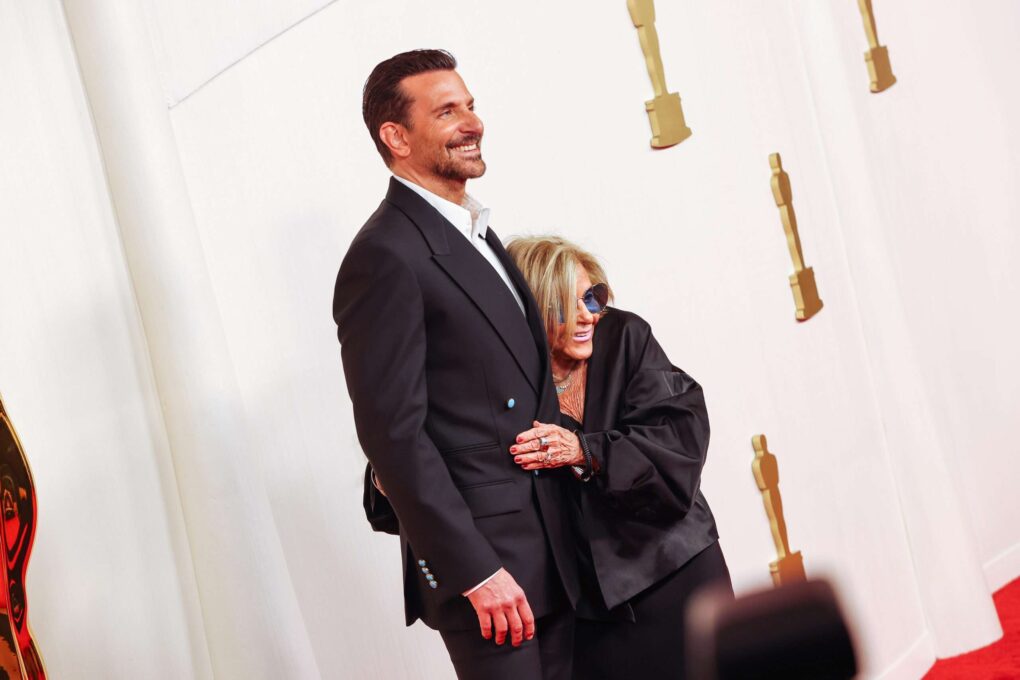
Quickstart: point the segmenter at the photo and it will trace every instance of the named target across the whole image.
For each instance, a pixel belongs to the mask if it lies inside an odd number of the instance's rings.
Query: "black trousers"
[[[719,543],[715,542],[670,575],[629,600],[636,621],[593,621],[578,619],[576,625],[574,656],[575,680],[682,680],[686,677],[684,653],[684,617],[686,605],[692,594],[703,586],[723,582],[732,590],[729,573]]]
[[[479,627],[468,631],[440,631],[449,653],[459,680],[571,680],[575,617],[569,606],[565,610],[536,619],[536,636],[531,640],[525,640],[516,648],[511,645],[509,632],[503,645],[496,645],[494,639],[486,640],[482,638]]]

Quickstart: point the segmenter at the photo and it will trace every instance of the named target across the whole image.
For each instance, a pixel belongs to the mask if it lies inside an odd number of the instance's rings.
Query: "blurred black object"
[[[778,587],[734,599],[728,592],[709,589],[698,594],[687,611],[686,654],[689,680],[744,680],[773,679],[850,680],[858,671],[852,640],[832,587],[826,581],[815,580]]]

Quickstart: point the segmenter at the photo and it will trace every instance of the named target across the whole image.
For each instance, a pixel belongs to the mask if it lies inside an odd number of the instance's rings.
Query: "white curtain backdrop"
[[[19,142],[0,164],[3,195],[0,352],[0,384],[36,472],[42,512],[30,579],[31,619],[54,677],[138,677],[136,659],[152,678],[453,678],[440,638],[420,625],[403,628],[397,541],[370,532],[359,505],[363,459],[354,431],[330,310],[335,272],[352,237],[383,196],[387,175],[360,120],[360,87],[376,62],[410,47],[445,47],[455,54],[487,128],[484,149],[490,172],[468,189],[491,208],[498,234],[559,233],[601,255],[621,306],[646,316],[672,360],[704,384],[714,431],[704,483],[738,592],[767,585],[773,546],[751,468],[751,435],[764,432],[778,458],[789,537],[812,575],[833,580],[852,619],[866,678],[919,678],[936,658],[988,644],[1001,634],[989,594],[1020,574],[1015,418],[1020,404],[1018,217],[1020,6],[1008,1],[875,2],[879,32],[900,82],[881,95],[868,93],[864,32],[855,1],[658,2],[658,27],[669,88],[680,92],[693,137],[676,148],[653,153],[643,103],[652,93],[626,3],[323,2],[150,1],[136,6],[74,0],[37,3],[0,0],[4,87],[0,130]],[[768,154],[778,150],[790,175],[807,264],[814,267],[825,309],[797,325],[786,276],[792,268],[769,184]],[[99,599],[133,620],[131,645],[67,617],[66,608]],[[81,536],[80,494],[108,520]],[[95,539],[107,549],[92,561],[72,546]],[[112,553],[125,561],[102,571]]]
[[[107,168],[108,180],[145,331],[182,500],[183,513],[192,551],[213,671],[217,677],[315,677],[318,673],[301,618],[267,493],[267,485],[246,426],[242,400],[188,196],[166,107],[161,102],[151,49],[140,8],[70,1],[65,3]],[[96,30],[76,30],[84,23]]]
[[[34,474],[38,504],[38,526],[27,578],[28,617],[50,678],[209,678],[207,644],[188,540],[181,518],[179,492],[150,363],[87,102],[61,6],[58,2],[1,2],[0,7],[0,339],[0,390]]]

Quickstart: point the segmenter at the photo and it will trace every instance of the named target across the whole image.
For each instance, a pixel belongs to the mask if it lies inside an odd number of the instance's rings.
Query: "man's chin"
[[[485,174],[487,167],[484,161],[479,158],[473,165],[470,176],[469,175],[468,179],[474,179],[482,177]]]
[[[480,158],[473,161],[463,161],[455,163],[443,164],[434,168],[434,172],[439,176],[448,179],[459,181],[465,181],[482,177],[487,169],[485,162]]]

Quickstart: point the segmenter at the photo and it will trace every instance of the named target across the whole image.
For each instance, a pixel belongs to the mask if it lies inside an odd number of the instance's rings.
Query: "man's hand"
[[[533,639],[535,632],[535,619],[524,592],[509,573],[502,568],[485,584],[467,596],[478,615],[482,637],[490,640],[495,628],[495,643],[502,646],[509,630],[513,647],[519,646],[523,639]]]
[[[379,493],[384,497],[388,496],[387,495],[381,483],[378,479],[375,473],[374,468],[371,471],[371,479],[372,483]]]

